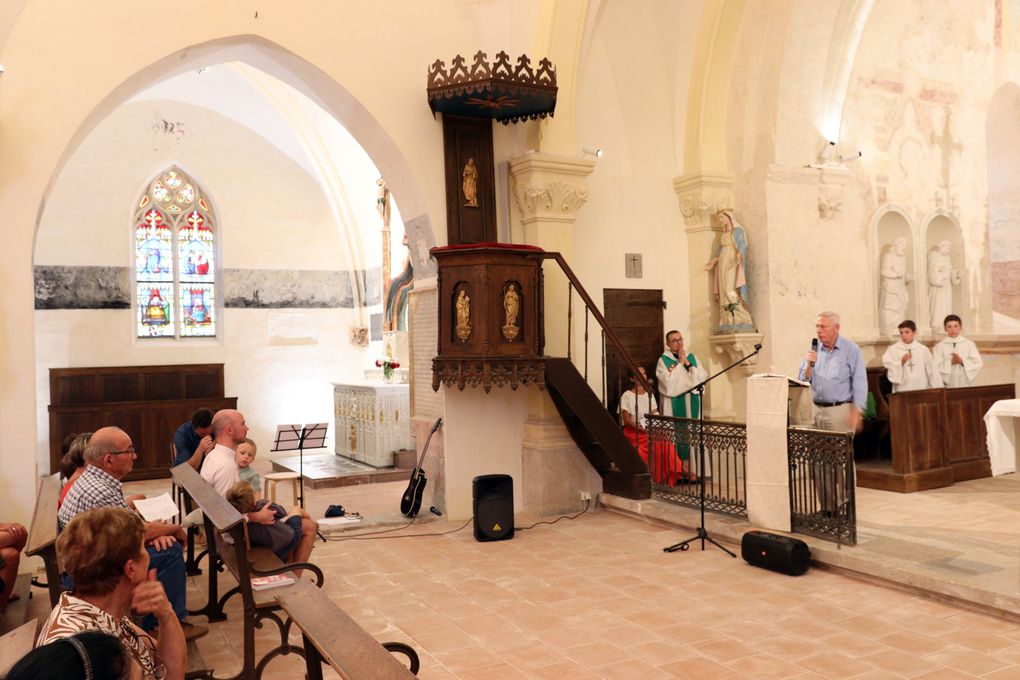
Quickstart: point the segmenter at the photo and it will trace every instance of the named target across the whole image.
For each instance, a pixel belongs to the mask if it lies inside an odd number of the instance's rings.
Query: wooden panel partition
[[[168,444],[177,428],[191,417],[196,409],[204,407],[214,411],[223,408],[236,408],[237,397],[224,397],[223,364],[174,365],[66,368],[50,369],[50,470],[57,471],[61,455],[60,450],[63,439],[70,433],[91,432],[108,425],[120,426],[131,437],[138,456],[133,471],[125,480],[169,477]]]

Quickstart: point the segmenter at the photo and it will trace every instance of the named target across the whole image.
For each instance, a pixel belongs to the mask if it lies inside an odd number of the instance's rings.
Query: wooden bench
[[[10,670],[14,664],[33,649],[38,627],[38,620],[32,619],[0,637],[0,678],[4,678]]]
[[[55,607],[63,590],[56,550],[56,541],[58,533],[58,523],[57,519],[58,505],[61,488],[59,472],[41,478],[35,507],[28,534],[28,539],[25,550],[26,556],[42,558],[45,567],[46,581],[45,585],[48,589],[51,608]]]
[[[173,481],[203,511],[210,560],[207,566],[209,601],[198,613],[225,618],[223,607],[231,597],[240,593],[243,609],[243,631],[242,668],[236,678],[259,678],[268,663],[277,656],[293,653],[304,656],[304,649],[289,643],[291,619],[284,620],[279,614],[280,608],[275,595],[295,586],[285,586],[268,590],[253,590],[251,582],[252,577],[285,574],[297,579],[291,572],[292,568],[306,570],[314,574],[317,586],[321,586],[324,580],[322,572],[316,565],[309,563],[284,564],[267,548],[257,546],[249,549],[245,522],[241,515],[205,480],[189,464],[185,463],[172,468]],[[255,654],[255,632],[266,618],[277,624],[280,635],[280,644],[269,651],[256,663]],[[219,598],[217,575],[225,566],[239,584]]]
[[[419,667],[419,658],[412,648],[402,643],[380,643],[351,618],[330,599],[326,593],[306,582],[301,582],[275,595],[279,604],[302,632],[307,675],[307,680],[322,680],[322,662],[328,663],[343,680],[400,680],[414,677]],[[407,656],[410,662],[410,670],[389,653],[399,652]]]

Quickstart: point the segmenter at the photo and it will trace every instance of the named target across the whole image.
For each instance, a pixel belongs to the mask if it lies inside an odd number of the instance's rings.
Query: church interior
[[[278,4],[244,0],[174,4],[9,0],[0,5],[0,205],[7,254],[0,261],[0,521],[32,525],[41,478],[55,474],[63,435],[105,424],[125,428],[140,454],[125,489],[155,496],[171,489],[166,444],[196,406],[237,408],[245,415],[263,474],[291,469],[295,451],[278,452],[280,425],[326,423],[325,442],[299,460],[313,517],[339,502],[371,521],[327,529],[311,558],[326,574],[323,592],[370,635],[417,648],[423,678],[1020,678],[1020,482],[1015,471],[1018,420],[1004,416],[1005,464],[985,449],[988,408],[1015,399],[1020,376],[1020,152],[1020,0],[451,0]],[[631,362],[654,375],[666,331],[677,329],[708,375],[734,367],[709,383],[701,402],[707,422],[750,425],[752,374],[797,377],[815,334],[818,313],[837,312],[841,334],[859,346],[873,397],[857,440],[856,545],[807,535],[816,568],[797,579],[748,566],[703,543],[673,555],[660,548],[700,526],[694,507],[671,502],[635,451],[614,458],[596,425],[577,425],[593,407],[618,437],[617,408]],[[918,342],[932,349],[945,335],[945,315],[955,314],[984,361],[950,422],[931,424],[932,402],[911,402],[924,436],[901,428],[907,399],[879,386],[901,320],[915,321]],[[512,479],[513,541],[476,542],[469,526],[478,513],[477,479],[490,474]],[[239,671],[242,609],[236,603],[197,646],[217,678]],[[520,85],[450,94],[433,85],[497,72],[500,59],[531,85],[555,84],[542,107],[499,120],[500,110],[535,104]],[[758,527],[745,510],[741,517],[710,512],[700,524],[738,553],[743,532]],[[421,520],[406,528],[396,506],[415,464],[427,473]],[[264,678],[302,677],[304,661],[287,654],[268,663]],[[356,471],[344,487],[315,483],[318,469]],[[188,602],[209,597],[205,576],[188,578]],[[36,589],[27,613],[45,618],[47,599]],[[570,401],[566,384],[576,376],[588,402]],[[23,556],[20,570],[35,575],[43,562]],[[964,445],[984,452],[961,459]]]

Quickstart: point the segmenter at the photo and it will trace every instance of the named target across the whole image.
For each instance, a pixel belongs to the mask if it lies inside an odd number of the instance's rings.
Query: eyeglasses
[[[129,446],[126,450],[116,451],[107,452],[111,455],[128,454],[133,454],[137,452],[133,446]]]

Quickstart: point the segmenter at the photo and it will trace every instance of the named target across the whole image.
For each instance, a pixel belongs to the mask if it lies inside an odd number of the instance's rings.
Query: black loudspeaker
[[[749,564],[789,575],[797,576],[806,572],[809,567],[810,551],[805,541],[762,531],[751,531],[743,534],[741,549],[742,558]]]
[[[511,539],[514,534],[513,480],[511,476],[503,474],[492,474],[474,477],[472,486],[473,496],[474,534],[477,541],[493,541]]]

